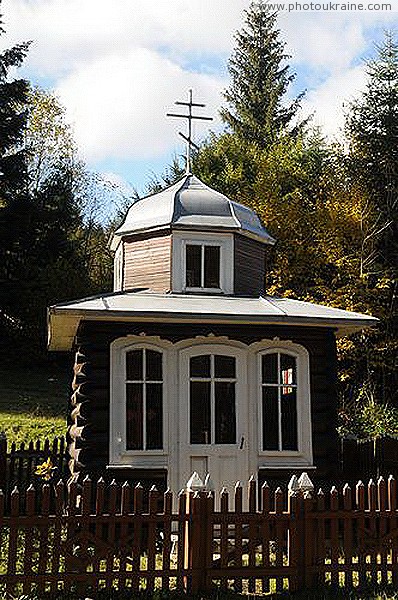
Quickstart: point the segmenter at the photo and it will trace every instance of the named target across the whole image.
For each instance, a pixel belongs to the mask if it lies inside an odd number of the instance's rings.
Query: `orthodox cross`
[[[186,119],[188,120],[188,134],[187,136],[180,132],[179,131],[179,135],[185,140],[186,144],[186,171],[188,174],[191,170],[191,148],[199,149],[197,145],[193,142],[192,137],[192,120],[206,120],[208,121],[213,120],[212,117],[208,117],[195,115],[192,114],[192,107],[205,107],[205,104],[198,103],[194,103],[192,99],[192,88],[189,91],[189,102],[177,101],[174,103],[177,105],[188,106],[188,114],[184,114],[166,113],[166,116],[168,116]]]

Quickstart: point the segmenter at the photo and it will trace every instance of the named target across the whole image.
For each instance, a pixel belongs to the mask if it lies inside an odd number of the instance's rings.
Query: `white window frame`
[[[121,291],[123,288],[124,263],[124,243],[120,242],[116,250],[114,257],[114,291]]]
[[[120,466],[125,465],[132,466],[136,468],[155,468],[165,466],[167,462],[168,444],[169,379],[170,375],[169,359],[167,349],[171,344],[161,340],[154,342],[143,339],[138,336],[129,336],[125,338],[121,338],[111,343],[110,412],[110,465]],[[126,410],[126,384],[127,380],[126,367],[126,354],[130,351],[143,349],[152,350],[162,354],[163,396],[163,449],[141,449],[127,450],[126,431],[127,427]]]
[[[180,397],[188,399],[185,406],[183,422],[184,440],[184,445],[200,450],[208,448],[227,449],[235,446],[240,443],[242,436],[247,440],[247,436],[246,429],[242,430],[247,424],[247,417],[242,416],[241,412],[244,408],[242,405],[242,399],[247,392],[246,362],[247,358],[247,350],[242,348],[243,344],[238,346],[233,344],[220,344],[218,338],[207,343],[198,343],[182,349],[180,352]],[[236,426],[236,442],[232,444],[217,444],[213,441],[208,444],[191,444],[190,439],[190,368],[190,358],[203,355],[215,355],[217,354],[225,355],[233,357],[236,362],[236,377],[230,380],[235,382],[235,404]],[[210,407],[213,412],[211,416],[212,438],[214,440],[215,419],[214,404]]]
[[[309,354],[303,346],[288,341],[274,340],[265,341],[253,344],[250,349],[255,352],[255,360],[253,364],[252,380],[256,381],[257,394],[253,394],[257,399],[257,409],[255,413],[258,417],[258,426],[257,430],[258,442],[259,468],[268,466],[281,467],[309,466],[313,465],[312,444],[311,403]],[[296,396],[297,408],[297,450],[263,450],[263,425],[262,392],[263,385],[262,380],[262,355],[275,353],[286,354],[296,358],[297,378]]]
[[[223,234],[186,232],[173,232],[172,267],[172,289],[176,292],[190,292],[195,293],[199,292],[217,294],[233,294],[233,234]],[[192,287],[186,287],[186,245],[215,246],[220,247],[220,288]]]

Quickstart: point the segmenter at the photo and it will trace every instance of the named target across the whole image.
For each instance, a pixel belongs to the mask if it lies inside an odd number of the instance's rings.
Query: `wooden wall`
[[[257,297],[264,293],[265,281],[265,258],[266,248],[264,244],[240,235],[234,235],[234,287],[236,295]]]
[[[77,348],[74,385],[71,410],[70,444],[69,448],[72,456],[71,468],[74,473],[82,475],[87,474],[95,476],[103,474],[108,462],[110,399],[109,367],[111,342],[128,334],[139,334],[144,332],[148,335],[158,335],[173,342],[190,337],[212,333],[217,336],[224,336],[247,343],[278,337],[282,340],[290,340],[306,347],[310,356],[313,440],[314,463],[317,467],[314,477],[321,480],[333,478],[338,469],[338,439],[336,431],[337,410],[335,341],[333,331],[321,328],[241,325],[222,325],[138,323],[111,323],[90,321],[81,323],[76,340]]]
[[[149,288],[154,291],[161,292],[168,292],[171,288],[171,233],[169,231],[146,234],[132,238],[127,238],[123,241],[124,247],[124,265],[123,288],[125,290],[136,288]]]

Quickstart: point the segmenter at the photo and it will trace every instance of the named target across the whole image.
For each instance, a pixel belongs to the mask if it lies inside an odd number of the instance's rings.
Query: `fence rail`
[[[273,494],[266,484],[258,491],[254,479],[244,488],[238,485],[232,499],[224,489],[220,494],[211,492],[181,493],[177,498],[169,491],[162,495],[153,487],[146,504],[142,487],[86,479],[81,487],[74,483],[68,487],[62,482],[12,491],[9,510],[5,510],[5,495],[0,492],[0,591],[8,594],[54,591],[62,589],[85,593],[102,589],[172,589],[194,593],[209,590],[215,586],[258,595],[286,589],[294,591],[329,582],[351,588],[381,583],[398,585],[398,517],[396,480],[391,478],[366,485],[360,482],[353,488],[347,487],[311,494],[278,489]],[[248,510],[243,509],[243,496],[248,493]]]

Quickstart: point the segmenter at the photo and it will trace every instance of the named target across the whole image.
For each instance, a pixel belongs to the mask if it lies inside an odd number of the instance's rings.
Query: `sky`
[[[175,100],[188,100],[188,90],[193,89],[194,101],[206,104],[197,114],[214,117],[212,122],[195,122],[194,139],[199,143],[211,131],[221,131],[222,125],[217,112],[224,103],[222,93],[228,85],[228,59],[234,47],[234,34],[243,26],[243,12],[250,4],[245,0],[0,0],[6,34],[0,37],[0,49],[25,40],[33,40],[28,55],[17,75],[56,93],[65,108],[67,118],[72,125],[81,154],[89,168],[101,174],[127,192],[132,188],[142,194],[153,175],[162,173],[175,156],[184,154],[184,145],[177,132],[186,132],[185,123],[166,117],[166,112],[176,112]],[[347,3],[316,0],[311,7],[308,2],[288,2],[279,10],[278,25],[288,54],[291,70],[298,75],[290,91],[292,97],[305,90],[302,115],[313,114],[313,122],[320,125],[330,139],[340,136],[344,120],[344,108],[364,87],[366,81],[365,62],[374,56],[376,44],[381,44],[384,30],[397,30],[398,0],[387,0],[387,6],[366,0],[350,3],[351,10],[347,10]]]

